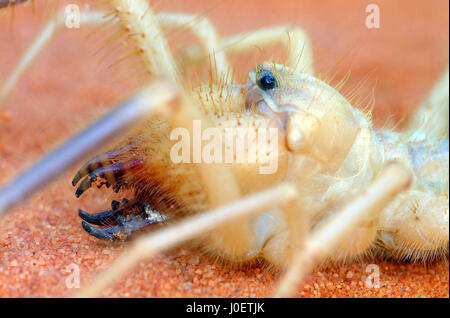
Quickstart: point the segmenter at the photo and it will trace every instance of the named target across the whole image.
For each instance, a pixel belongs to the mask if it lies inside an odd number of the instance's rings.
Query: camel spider
[[[312,267],[326,258],[339,259],[352,258],[371,250],[396,258],[426,259],[446,252],[448,244],[448,123],[443,120],[448,109],[448,70],[405,131],[398,132],[373,130],[369,116],[352,107],[337,91],[313,76],[311,48],[305,33],[299,28],[280,27],[220,40],[206,18],[191,27],[193,33],[201,40],[201,48],[188,48],[183,56],[185,64],[193,63],[202,56],[211,56],[213,61],[213,83],[190,91],[181,84],[180,73],[160,29],[160,25],[167,27],[185,25],[194,17],[179,14],[154,14],[146,1],[110,1],[115,8],[114,14],[133,37],[140,56],[155,78],[164,77],[177,88],[179,106],[151,120],[138,132],[134,132],[117,148],[88,162],[74,178],[74,185],[84,177],[76,192],[79,196],[93,184],[111,186],[118,191],[122,185],[136,189],[136,200],[113,204],[112,210],[96,215],[80,212],[80,216],[91,224],[116,226],[105,230],[82,223],[89,233],[102,238],[125,238],[134,230],[179,213],[195,214],[182,221],[136,241],[128,254],[119,260],[100,280],[81,295],[93,295],[112,279],[146,255],[158,252],[181,241],[206,232],[202,240],[207,248],[232,261],[244,261],[261,256],[271,263],[289,267],[276,296],[288,296],[296,284]],[[278,170],[271,176],[260,175],[254,165],[200,164],[193,166],[172,163],[167,157],[170,151],[169,127],[185,127],[192,132],[193,119],[200,119],[207,126],[221,125],[225,129],[240,126],[277,128],[280,136],[277,149]],[[265,61],[250,72],[248,84],[231,84],[231,72],[225,53],[228,47],[239,50],[280,40],[289,44],[289,56],[285,66]],[[0,101],[6,96],[49,35],[63,20],[56,20],[21,63],[0,92]],[[82,15],[82,20],[87,23],[98,23],[103,14],[91,13]],[[383,170],[389,161],[401,162],[389,166]],[[264,211],[260,215],[250,218],[250,214]]]

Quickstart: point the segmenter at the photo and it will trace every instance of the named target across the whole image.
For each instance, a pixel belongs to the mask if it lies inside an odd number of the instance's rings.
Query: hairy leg
[[[283,277],[274,295],[277,297],[288,297],[295,291],[298,285],[311,270],[332,254],[337,245],[353,231],[360,221],[364,219],[366,216],[378,213],[399,193],[409,186],[411,179],[409,172],[402,166],[398,164],[391,164],[379,178],[357,198],[341,211],[330,218],[323,224],[312,232],[309,237],[305,242],[295,253],[292,259],[292,263]]]
[[[161,25],[167,28],[188,28],[198,39],[203,50],[202,55],[210,56],[212,66],[217,75],[217,80],[225,84],[229,84],[231,80],[231,70],[226,58],[225,52],[223,50],[219,50],[218,46],[220,41],[214,28],[210,21],[206,17],[187,14],[175,13],[159,13],[157,16]]]
[[[244,52],[257,46],[262,47],[282,42],[281,43],[286,46],[288,53],[288,59],[285,64],[291,68],[299,70],[311,75],[315,74],[314,73],[312,48],[308,37],[305,31],[299,27],[295,26],[276,26],[236,35],[225,38],[221,41],[217,51],[219,52],[223,51],[230,54],[235,53]],[[183,51],[181,58],[181,64],[184,65],[194,64],[202,61],[206,56],[202,55],[201,48],[196,46],[192,46]]]
[[[21,58],[17,66],[13,70],[5,82],[0,89],[0,109],[3,103],[12,91],[20,79],[45,46],[49,43],[56,31],[64,26],[65,21],[65,17],[63,14],[59,14],[53,19],[52,19],[35,39],[26,52]],[[80,14],[80,24],[93,25],[99,24],[105,21],[102,17],[104,16],[104,13],[98,12],[88,12]]]
[[[162,26],[169,28],[180,27],[186,26],[198,37],[204,50],[204,54],[209,54],[215,57],[218,78],[228,81],[231,79],[229,66],[224,52],[217,52],[217,48],[218,39],[215,31],[209,20],[203,17],[196,23],[196,16],[183,14],[159,13],[157,17]],[[0,108],[31,64],[37,57],[51,40],[56,32],[65,26],[65,15],[63,11],[52,18],[32,43],[17,65],[0,88]],[[99,25],[113,21],[118,22],[117,18],[105,18],[108,14],[105,12],[82,12],[80,15],[80,25]]]
[[[147,235],[135,241],[130,250],[119,258],[108,270],[103,273],[90,285],[76,294],[77,297],[95,297],[107,286],[113,282],[141,260],[173,247],[175,245],[205,233],[215,230],[225,224],[232,223],[260,212],[273,208],[278,205],[287,204],[296,197],[296,191],[294,186],[290,184],[282,184],[270,189],[262,191],[219,208],[193,216],[178,223]]]
[[[381,252],[384,256],[402,260],[417,261],[425,261],[438,259],[446,253],[449,239],[449,207],[448,196],[444,195],[436,195],[429,192],[414,190],[406,192],[397,198],[391,206],[384,212],[380,222],[380,231],[378,237],[378,243],[382,248]]]
[[[406,129],[417,136],[415,137],[420,141],[427,137],[431,137],[433,139],[438,139],[448,137],[449,133],[449,69],[447,65],[447,69],[444,72],[431,91],[413,115]]]
[[[0,9],[3,8],[15,5],[21,3],[25,2],[30,0],[0,0]]]
[[[380,229],[377,242],[383,247],[380,251],[384,256],[415,261],[421,260],[425,261],[440,257],[448,252],[449,230],[449,198],[448,194],[449,178],[449,141],[448,136],[449,86],[449,72],[448,68],[436,83],[429,95],[420,106],[407,127],[405,134],[407,139],[406,143],[407,155],[415,174],[414,182],[410,190],[402,194],[384,211],[380,220]]]

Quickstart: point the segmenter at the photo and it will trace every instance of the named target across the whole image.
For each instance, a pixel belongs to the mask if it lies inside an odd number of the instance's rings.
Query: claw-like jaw
[[[118,226],[106,228],[100,228],[90,225],[84,221],[82,221],[82,226],[86,232],[95,237],[103,240],[118,241],[123,241],[127,240],[131,237],[132,233],[145,227],[153,223],[152,221],[145,218],[143,219],[139,217],[137,218],[132,217],[130,220],[122,220]]]
[[[129,239],[133,233],[149,225],[156,223],[164,222],[166,218],[155,211],[146,203],[141,204],[141,213],[137,215],[130,214],[123,216],[137,205],[123,198],[122,203],[113,200],[111,210],[98,213],[88,213],[79,209],[79,216],[83,219],[82,226],[86,232],[93,236],[103,240],[122,241]],[[111,227],[100,228],[89,224],[101,226],[109,226]]]
[[[77,172],[72,181],[72,185],[74,186],[84,177],[91,173],[95,172],[97,169],[111,165],[113,162],[113,158],[126,151],[129,150],[129,147],[125,147],[114,151],[110,151],[102,155],[97,156],[85,163]]]
[[[79,209],[78,212],[79,216],[85,221],[91,224],[97,225],[100,226],[104,226],[108,225],[108,223],[116,221],[116,218],[114,218],[115,210],[110,210],[102,212],[96,213],[89,213]]]
[[[121,203],[113,201],[111,205],[111,210],[97,213],[89,213],[79,209],[79,216],[83,219],[82,224],[83,228],[90,234],[100,239],[109,240],[125,240],[129,238],[132,233],[148,225],[162,221],[161,218],[150,217],[150,216],[140,203],[133,202],[123,199]],[[77,173],[73,179],[72,183],[74,186],[81,180],[75,194],[79,197],[94,184],[99,188],[104,185],[108,187],[112,186],[117,193],[122,185],[126,186],[127,182],[124,178],[127,172],[133,169],[137,169],[143,164],[143,160],[139,159],[135,159],[129,160],[124,163],[116,159],[120,154],[130,149],[124,147],[94,158],[86,163]],[[133,215],[135,208],[141,206],[141,213],[136,216]],[[97,226],[106,226],[105,228],[95,227]]]
[[[104,155],[98,156],[89,161],[77,172],[72,181],[72,185],[75,186],[83,178],[75,193],[76,197],[79,197],[94,184],[100,189],[104,184],[108,187],[113,186],[114,191],[118,192],[121,186],[127,183],[122,179],[130,170],[137,169],[145,162],[141,159],[134,159],[130,160],[125,163],[117,162],[114,158],[126,151],[129,150],[129,147],[125,147],[118,150],[108,152]]]

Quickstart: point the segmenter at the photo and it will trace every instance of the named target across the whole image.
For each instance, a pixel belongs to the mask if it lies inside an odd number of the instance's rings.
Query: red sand
[[[379,1],[382,28],[369,30],[364,25],[366,1],[280,1],[228,1],[211,5],[205,0],[170,3],[169,8],[159,5],[158,10],[182,11],[194,13],[206,12],[222,34],[230,34],[282,23],[300,23],[309,33],[313,43],[316,70],[323,72],[335,66],[340,78],[351,68],[352,74],[347,87],[353,87],[373,70],[371,78],[378,80],[375,88],[376,104],[374,115],[377,123],[382,123],[393,114],[397,120],[414,109],[443,70],[448,60],[448,1]],[[53,42],[25,76],[0,112],[0,183],[4,183],[47,151],[100,115],[130,90],[117,81],[107,63],[99,63],[101,55],[92,56],[100,44],[92,40],[85,40],[87,30],[66,30],[59,33]],[[82,285],[88,284],[97,273],[106,268],[127,246],[98,241],[83,231],[76,213],[78,206],[94,212],[109,205],[109,196],[93,190],[81,199],[76,200],[70,182],[73,170],[48,187],[39,191],[35,197],[10,213],[0,224],[0,297],[48,297],[69,296],[74,290],[66,288],[67,268],[71,263],[79,265]],[[198,251],[182,248],[143,263],[102,294],[106,296],[135,297],[185,297],[194,296],[255,297],[269,296],[279,276],[278,272],[265,270],[262,265],[230,270],[204,257]],[[307,297],[449,297],[448,260],[426,265],[387,262],[375,260],[380,270],[380,289],[365,287],[367,262],[326,266],[316,270],[299,290],[296,296]],[[31,8],[16,7],[13,31],[9,32],[10,25],[9,16],[0,15],[0,81],[2,82],[45,20],[41,5],[33,16]],[[254,66],[240,58],[239,67],[244,73]],[[364,86],[368,93],[374,84]]]

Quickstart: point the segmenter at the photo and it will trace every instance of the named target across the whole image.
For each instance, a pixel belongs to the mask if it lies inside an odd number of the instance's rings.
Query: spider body
[[[99,214],[101,220],[90,222],[98,225],[117,224],[118,215],[126,215],[137,206],[148,205],[169,219],[205,211],[211,208],[199,175],[194,168],[195,163],[174,163],[171,157],[171,150],[177,141],[170,138],[172,129],[167,121],[157,119],[148,121],[144,127],[127,138],[115,149],[93,159],[80,169],[73,181],[74,185],[83,178],[76,192],[78,197],[93,184],[111,186],[116,190],[127,187],[135,190],[135,198],[121,208],[115,209],[115,213]],[[239,87],[224,88],[229,96],[220,101],[217,96],[222,88],[214,87],[213,94],[209,87],[202,87],[193,92],[197,102],[201,110],[221,132],[224,137],[227,129],[244,129],[243,139],[247,141],[249,137],[245,130],[257,133],[258,129],[278,128],[277,122],[245,109],[245,91]],[[255,163],[249,163],[244,157],[244,163],[230,164],[243,194],[248,194],[265,189],[283,181],[287,174],[289,155],[282,135],[277,135],[265,144],[257,144]],[[133,234],[124,227],[115,228],[119,231],[111,235],[111,228],[102,233],[83,222],[83,226],[89,233],[104,239],[121,239]],[[277,169],[275,173],[267,174],[260,174],[259,156],[267,156],[267,152],[272,152],[277,162]],[[80,210],[80,216],[87,221],[94,216]],[[219,109],[229,109],[230,104],[241,111],[229,112],[220,111]],[[232,260],[238,258],[231,253],[224,252],[224,256]],[[244,142],[244,154],[248,153],[249,144]],[[145,218],[145,213],[141,207],[137,212]],[[275,150],[271,147],[271,142],[278,146]],[[211,111],[213,103],[218,112]],[[249,259],[256,255],[248,255]]]
[[[407,133],[373,129],[369,116],[354,108],[333,88],[313,77],[281,65],[263,63],[250,73],[248,84],[202,87],[194,90],[195,102],[203,114],[224,131],[228,128],[253,128],[255,132],[259,128],[278,128],[277,149],[273,153],[278,163],[276,172],[268,175],[260,174],[256,164],[230,164],[242,194],[247,195],[264,189],[286,180],[294,182],[305,204],[299,214],[309,210],[313,229],[349,202],[375,179],[383,166],[390,161],[400,161],[415,175],[412,187],[387,207],[367,217],[335,251],[332,258],[339,259],[354,258],[370,251],[393,257],[420,259],[440,254],[448,242],[448,198],[446,193],[448,158],[448,139],[424,140],[418,143],[416,134],[406,139]],[[153,223],[148,220],[154,216],[146,214],[144,206],[150,205],[153,210],[170,218],[185,214],[195,214],[211,208],[197,172],[191,164],[174,163],[170,156],[174,141],[170,139],[170,123],[157,119],[151,121],[140,131],[130,137],[118,148],[94,160],[81,169],[74,180],[74,185],[84,176],[76,195],[82,194],[99,177],[105,180],[99,184],[111,185],[118,191],[123,185],[135,189],[135,199],[112,212],[100,214],[93,223],[99,225],[119,222],[121,226],[100,230],[83,222],[83,227],[92,235],[106,239],[123,239],[137,229]],[[263,255],[271,264],[282,265],[287,262],[289,239],[287,224],[282,215],[275,210],[248,220],[253,230],[251,240],[257,244],[243,254],[236,255],[231,247],[217,245],[213,232],[204,238],[207,249],[228,259],[242,261]],[[123,220],[123,215],[136,206],[141,206],[139,220]],[[267,144],[257,150],[257,157],[270,150]],[[80,216],[88,222],[91,215],[81,211]],[[403,224],[405,218],[409,224]],[[107,158],[105,165],[102,158]]]
[[[189,220],[199,221],[204,229],[210,229],[202,222],[201,215],[226,210],[227,204],[234,201],[256,212],[253,194],[267,207],[260,215],[243,217],[197,235],[205,249],[230,261],[241,262],[260,257],[275,265],[286,266],[297,246],[296,241],[305,242],[304,273],[325,259],[344,260],[375,253],[386,257],[426,260],[445,255],[448,249],[448,123],[441,114],[448,113],[448,89],[442,82],[448,81],[448,71],[430,96],[431,112],[428,105],[420,107],[418,114],[405,131],[375,130],[370,115],[354,107],[333,87],[314,77],[311,48],[305,33],[300,27],[281,27],[220,39],[207,19],[180,14],[154,14],[147,1],[112,0],[113,11],[106,15],[122,25],[121,32],[127,35],[130,45],[155,80],[163,76],[177,85],[181,108],[168,110],[168,115],[155,115],[113,149],[88,161],[78,172],[72,181],[78,198],[93,185],[110,187],[117,192],[127,188],[133,192],[129,197],[111,203],[111,210],[94,214],[79,210],[84,229],[95,237],[111,240],[127,240],[135,231],[161,223],[167,223],[167,231],[156,232],[155,237],[168,240],[149,240],[152,244],[136,244],[130,259],[139,260],[143,250],[147,249],[154,253],[180,242],[167,235],[171,228],[180,230],[183,238],[192,237],[193,233],[186,230]],[[257,145],[254,162],[197,163],[175,162],[171,156],[177,141],[171,137],[174,128],[185,128],[191,133],[194,120],[200,121],[206,128],[215,127],[225,136],[227,129],[247,129],[243,139],[255,134],[260,129],[276,129],[277,135]],[[229,51],[244,51],[250,46],[270,44],[275,42],[287,44],[288,56],[284,65],[267,62],[259,65],[250,72],[248,83],[233,83],[225,53]],[[202,44],[184,49],[179,60],[173,58],[161,27],[188,27]],[[211,84],[192,89],[183,84],[185,66],[203,61],[207,56],[211,59]],[[34,56],[22,59],[17,71],[0,91],[0,101],[7,95]],[[383,176],[382,169],[392,161],[400,162],[408,173],[393,174],[398,180]],[[273,173],[261,174],[260,163],[268,156],[274,158],[277,164]],[[83,24],[101,24],[103,12],[82,14]],[[177,227],[170,222],[186,216],[186,222]],[[118,267],[122,270],[132,262],[121,258]],[[249,157],[253,147],[243,145],[244,154]],[[108,279],[117,276],[113,265]],[[59,17],[54,25],[63,25]],[[44,40],[37,39],[35,49]],[[246,211],[233,204],[234,210]],[[267,201],[257,193],[267,194]],[[35,55],[38,49],[29,50]]]

